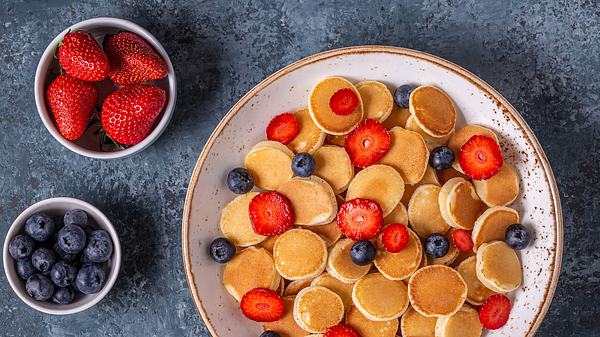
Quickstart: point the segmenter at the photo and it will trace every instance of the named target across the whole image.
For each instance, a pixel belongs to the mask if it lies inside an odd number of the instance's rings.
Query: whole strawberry
[[[101,119],[102,126],[110,137],[115,141],[124,145],[133,145],[138,143],[147,137],[154,127],[156,119],[164,107],[166,100],[166,94],[164,90],[156,86],[148,84],[136,84],[123,87],[110,94],[105,100],[102,106]]]
[[[100,81],[104,79],[108,76],[110,65],[106,55],[101,47],[91,34],[84,32],[71,32],[66,34],[61,45],[58,47],[58,57],[60,64],[67,74],[75,78],[86,81]]]
[[[116,84],[124,85],[146,82],[166,77],[167,75],[167,65],[157,52],[142,38],[134,33],[126,32],[121,32],[115,35],[108,36],[105,42],[105,50],[111,65],[109,76]]]
[[[75,140],[81,137],[86,129],[88,121],[96,104],[97,98],[97,92],[96,87],[92,84],[69,76],[65,74],[61,74],[49,84],[46,90],[46,101],[49,108],[53,115],[59,130],[62,136],[69,140]]]

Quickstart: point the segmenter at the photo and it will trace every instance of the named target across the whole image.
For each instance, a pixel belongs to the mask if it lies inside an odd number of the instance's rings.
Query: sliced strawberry
[[[409,233],[407,228],[405,225],[398,223],[394,223],[385,227],[382,234],[382,241],[383,245],[387,251],[393,253],[397,253],[401,251],[408,245],[409,239]]]
[[[295,217],[291,202],[286,196],[277,192],[272,191],[261,193],[255,196],[251,201],[249,205],[249,215],[252,226],[255,232],[260,235],[269,236],[279,235],[292,227],[295,221]]]
[[[358,124],[353,131],[346,136],[344,146],[354,166],[363,167],[363,168],[374,164],[386,154],[390,147],[391,143],[391,137],[387,129],[379,122],[371,119],[367,119]]]
[[[296,137],[299,132],[299,124],[296,118],[293,114],[289,113],[285,113],[277,116],[272,119],[268,125],[266,131],[267,139],[273,141],[278,141],[284,144],[288,144],[290,142]]]
[[[242,298],[240,305],[243,314],[250,319],[259,322],[270,322],[279,320],[283,316],[285,307],[284,302],[279,294],[273,290],[262,288],[255,288],[246,293]]]
[[[366,240],[374,238],[379,232],[383,224],[383,214],[379,204],[368,199],[357,198],[348,201],[340,206],[337,216],[337,225],[345,236],[354,240]]]
[[[483,180],[488,179],[496,174],[500,169],[503,164],[503,157],[498,143],[492,138],[486,136],[476,135],[470,138],[461,148],[459,154],[459,164],[466,175],[476,180]]]
[[[362,337],[358,331],[349,325],[341,323],[337,325],[327,329],[324,335],[324,337]]]
[[[344,88],[337,91],[331,96],[329,104],[330,107],[333,112],[338,115],[348,115],[352,113],[355,109],[359,102],[359,99],[357,95],[352,89],[348,88]]]
[[[452,241],[454,246],[461,252],[470,252],[473,250],[474,244],[472,239],[471,232],[463,229],[454,229],[452,232]]]
[[[498,293],[487,298],[479,310],[479,318],[484,328],[491,330],[498,329],[506,324],[509,318],[511,307],[510,299],[504,295]]]

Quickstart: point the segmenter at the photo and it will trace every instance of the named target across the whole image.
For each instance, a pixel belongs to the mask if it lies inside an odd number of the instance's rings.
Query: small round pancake
[[[410,112],[408,108],[400,108],[394,104],[391,112],[387,119],[382,123],[385,128],[389,130],[397,126],[404,128],[407,120],[410,116]]]
[[[378,203],[382,210],[384,217],[390,214],[398,204],[404,192],[404,181],[402,177],[393,167],[379,164],[370,166],[358,172],[350,184],[346,194],[346,199],[349,200],[356,198],[362,198],[369,199]]]
[[[377,246],[379,246],[378,253],[374,261],[374,263],[379,272],[387,278],[391,280],[402,280],[413,274],[420,266],[423,255],[423,249],[419,238],[416,233],[409,229],[409,233],[410,237],[407,246],[401,251],[397,253],[388,252],[381,244],[380,236],[377,241]]]
[[[505,206],[511,204],[517,197],[520,191],[519,183],[520,179],[517,173],[511,165],[505,162],[498,173],[486,180],[472,180],[477,193],[483,202],[490,207],[495,206]]]
[[[489,289],[479,281],[476,271],[476,257],[472,256],[463,261],[456,269],[462,277],[467,285],[467,296],[466,301],[473,305],[480,305],[490,296],[497,293]]]
[[[417,312],[411,305],[403,315],[400,322],[400,326],[401,332],[403,337],[436,337],[435,330],[437,319],[436,317],[430,317],[424,316]]]
[[[445,234],[445,236],[449,243],[449,247],[448,252],[444,256],[437,258],[432,258],[428,257],[428,265],[450,265],[456,260],[460,253],[460,251],[454,246],[452,236],[452,231],[457,230],[453,228]]]
[[[434,137],[443,137],[448,135],[454,131],[457,113],[453,102],[442,90],[432,86],[419,86],[411,93],[409,101],[409,107],[411,114],[416,120],[419,126],[428,134]]]
[[[438,318],[435,329],[435,337],[481,337],[483,327],[480,321],[478,311],[465,304],[458,312],[451,316]]]
[[[462,172],[458,171],[452,167],[450,167],[450,168],[438,171],[437,170],[437,174],[440,184],[441,182],[441,185],[445,184],[446,182],[453,178],[460,177],[466,180],[470,180],[470,178]]]
[[[226,264],[223,274],[223,283],[226,289],[236,300],[240,301],[244,294],[254,288],[267,288],[276,291],[280,284],[280,277],[275,268],[273,258],[269,252],[261,248],[249,247],[236,254],[233,259]]]
[[[298,280],[292,281],[286,285],[283,295],[284,296],[293,296],[299,293],[301,290],[310,286],[313,279],[306,279],[302,280]]]
[[[327,224],[323,225],[307,226],[303,228],[311,231],[319,235],[325,242],[327,247],[329,247],[336,243],[341,237],[342,233],[339,228],[337,224],[337,220],[333,220],[333,221]]]
[[[348,154],[343,147],[327,145],[318,149],[313,155],[316,165],[315,175],[320,177],[328,183],[336,195],[346,190],[354,176],[354,167],[352,164]]]
[[[329,145],[333,145],[341,147],[344,147],[345,143],[345,140],[346,136],[344,135],[332,135],[326,134],[325,143],[325,144]]]
[[[413,194],[416,189],[420,186],[426,184],[432,184],[437,186],[441,186],[436,173],[435,169],[428,165],[424,175],[423,176],[420,181],[412,185],[405,185],[405,191],[401,200],[402,203],[408,205]]]
[[[441,187],[430,184],[426,184],[418,187],[413,194],[408,205],[408,213],[409,221],[413,230],[422,238],[426,238],[430,235],[436,233],[441,234],[445,234],[450,228],[443,218],[440,212],[439,201],[439,194]]]
[[[482,244],[497,240],[504,240],[506,229],[512,224],[519,223],[519,215],[517,211],[511,208],[499,206],[495,207],[488,208],[475,222],[475,225],[473,229],[472,236],[474,244],[474,251],[476,251]]]
[[[286,145],[295,153],[299,153],[306,152],[311,154],[313,153],[322,146],[326,135],[321,129],[319,129],[312,119],[307,108],[304,108],[294,113],[299,125],[299,131],[295,138]]]
[[[476,271],[478,279],[488,288],[494,291],[501,293],[509,292],[515,290],[520,286],[522,279],[522,272],[520,260],[516,252],[503,241],[493,241],[495,242],[485,243],[478,249],[476,259]]]
[[[398,223],[406,225],[408,224],[408,215],[407,210],[403,203],[398,203],[398,204],[384,219],[384,225],[395,223]]]
[[[391,146],[387,153],[380,159],[379,163],[391,166],[395,168],[400,173],[406,184],[414,184],[420,181],[424,174],[428,165],[429,153],[425,142],[421,136],[417,133],[412,131],[406,130],[400,127],[394,127],[389,132],[391,136]]]
[[[328,77],[317,83],[311,90],[308,101],[308,108],[311,116],[316,125],[323,131],[328,134],[337,135],[344,135],[352,131],[357,124],[363,119],[363,105],[358,91],[350,81],[340,77]],[[348,88],[355,92],[358,97],[359,102],[354,111],[347,115],[339,115],[333,112],[330,107],[330,100],[333,94],[339,90]]]
[[[266,331],[270,330],[278,333],[282,337],[305,337],[308,333],[300,327],[299,327],[294,318],[294,309],[293,311],[295,297],[289,296],[283,298],[284,303],[285,307],[284,314],[282,318],[276,321],[272,322],[267,322],[263,324],[263,330]]]
[[[312,281],[311,286],[320,286],[325,287],[339,295],[342,300],[345,309],[349,308],[352,303],[352,295],[353,283],[346,283],[342,282],[336,278],[327,273],[323,273]]]
[[[327,265],[326,269],[330,275],[345,283],[353,283],[368,273],[372,265],[361,266],[354,264],[350,257],[350,250],[355,241],[347,238],[343,238],[329,249],[329,255],[327,261]]]
[[[291,163],[294,153],[281,143],[272,141],[264,141],[256,144],[249,152],[245,159],[245,167],[253,176],[255,185],[261,189],[270,190],[276,190],[284,183],[294,176],[291,167]]]
[[[473,229],[476,220],[484,211],[486,207],[477,194],[473,185],[468,181],[462,178],[453,178],[446,182],[442,187],[439,194],[439,199],[440,213],[448,225],[456,228],[469,230]]]
[[[458,156],[460,152],[461,147],[473,136],[478,135],[490,137],[496,140],[496,142],[499,142],[497,137],[495,133],[491,130],[485,127],[478,125],[468,125],[455,132],[452,136],[448,142],[448,146],[452,151],[455,155],[455,160],[453,164],[453,168],[458,171],[462,173],[463,172],[458,161]]]
[[[220,220],[220,227],[221,231],[225,237],[233,242],[236,246],[245,247],[257,244],[268,238],[266,237],[255,233],[252,227],[248,212],[248,208],[251,200],[260,193],[254,192],[248,192],[250,193],[238,196],[228,203],[222,210]]]
[[[394,104],[392,95],[386,85],[377,81],[362,81],[354,85],[359,92],[362,100],[365,119],[373,119],[382,122],[387,119],[391,112]]]
[[[300,177],[295,177],[282,184],[278,189],[278,192],[286,196],[292,204],[295,216],[295,224],[307,226],[327,224],[335,219],[337,212],[337,203],[335,195],[329,184],[322,179],[316,176],[311,176],[306,178]]]
[[[385,321],[374,321],[369,319],[358,310],[355,306],[351,306],[346,313],[345,320],[346,324],[350,325],[358,331],[361,337],[395,337],[399,324],[397,319]]]
[[[353,288],[352,295],[353,303],[361,313],[370,320],[379,321],[388,321],[400,317],[407,309],[409,302],[406,285],[400,281],[391,280],[379,273],[372,273],[364,276],[355,283]]]
[[[273,257],[275,262],[275,266],[280,275],[289,280],[297,280],[314,278],[324,270],[327,258],[327,249],[325,243],[321,237],[311,231],[303,229],[292,229],[282,234],[275,244],[273,251]]]
[[[406,122],[405,129],[416,132],[420,134],[423,138],[429,150],[430,151],[440,146],[446,146],[449,140],[453,133],[447,135],[442,137],[434,137],[425,132],[419,125],[416,121],[415,117],[411,115]]]
[[[344,316],[344,306],[340,297],[334,292],[324,287],[319,286],[313,287],[311,286],[300,291],[296,297],[294,303],[294,318],[297,324],[306,331],[313,333],[323,333],[328,328],[341,322]]]
[[[266,237],[266,239],[258,244],[257,247],[263,248],[272,253],[275,243],[279,237],[279,235],[274,235],[276,236],[270,236]]]
[[[409,282],[408,290],[410,301],[416,311],[428,317],[445,317],[453,315],[461,308],[465,301],[467,293],[467,287],[465,282],[457,271],[449,267],[441,265],[434,265],[419,269],[411,278]]]

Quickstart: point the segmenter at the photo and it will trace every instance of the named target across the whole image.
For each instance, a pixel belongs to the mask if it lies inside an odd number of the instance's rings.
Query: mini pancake
[[[484,211],[486,207],[477,194],[473,185],[463,178],[453,178],[446,182],[442,187],[439,194],[439,199],[440,213],[448,225],[456,228],[469,230],[473,229],[476,220]]]
[[[257,246],[265,249],[271,253],[272,253],[275,243],[279,237],[279,235],[274,235],[276,236],[270,236],[266,237],[266,239],[258,244]]]
[[[323,273],[312,281],[311,286],[320,286],[325,287],[339,295],[342,300],[344,304],[344,308],[348,309],[352,304],[352,295],[353,283],[346,283],[342,282],[336,278],[327,273]]]
[[[449,247],[448,252],[444,256],[437,258],[432,258],[428,257],[428,265],[450,265],[456,260],[460,253],[460,251],[454,246],[452,236],[452,231],[457,230],[453,228],[445,234],[445,236],[449,243]]]
[[[352,131],[357,124],[363,119],[364,114],[362,101],[359,93],[352,83],[345,79],[340,77],[328,77],[317,83],[311,90],[308,101],[308,108],[311,116],[316,125],[323,131],[328,134],[337,135],[344,135]],[[354,111],[347,115],[339,115],[333,112],[330,106],[330,100],[333,94],[342,89],[347,89],[354,91],[358,98],[359,102]]]
[[[319,129],[312,119],[307,108],[304,108],[294,113],[299,125],[299,132],[293,140],[286,145],[295,153],[299,153],[306,152],[311,154],[313,153],[322,146],[326,135],[321,129]]]
[[[452,167],[450,167],[450,168],[438,171],[437,170],[437,174],[440,184],[441,182],[441,185],[445,184],[446,182],[453,178],[460,177],[466,180],[470,180],[470,177],[459,171],[458,171]]]
[[[258,143],[252,147],[245,159],[245,167],[253,176],[255,185],[261,189],[270,190],[276,190],[284,183],[294,176],[291,167],[291,163],[294,153],[281,143],[273,141],[264,141]]]
[[[408,108],[400,108],[394,104],[391,112],[387,119],[382,123],[384,127],[389,130],[396,126],[404,128],[407,120],[410,116],[410,112]]]
[[[430,184],[426,184],[418,187],[413,194],[408,205],[408,213],[409,221],[413,230],[422,238],[426,238],[430,235],[436,233],[445,234],[450,228],[440,213],[439,201],[439,194],[441,187]]]
[[[435,337],[480,337],[482,333],[483,327],[480,321],[478,311],[465,304],[458,312],[451,316],[438,318],[435,329]]]
[[[335,195],[329,184],[322,179],[316,176],[311,176],[306,178],[300,177],[295,177],[282,184],[278,189],[278,192],[286,196],[292,204],[295,216],[295,224],[309,226],[326,224],[331,222],[336,217],[337,211],[337,204]]]
[[[358,310],[355,306],[351,306],[346,313],[345,319],[346,323],[356,329],[359,333],[361,337],[395,337],[399,324],[397,319],[385,321],[374,321],[369,319]]]
[[[416,311],[425,316],[430,317],[445,317],[450,316],[457,312],[465,302],[467,291],[467,287],[465,282],[457,271],[449,267],[441,265],[434,265],[419,269],[411,278],[409,282],[408,290],[410,301]]]
[[[301,290],[310,286],[313,279],[306,279],[302,280],[298,280],[292,281],[286,285],[283,295],[284,296],[293,296],[299,293]]]
[[[489,289],[478,279],[476,271],[476,257],[472,256],[463,261],[456,269],[463,278],[467,286],[467,296],[466,301],[473,305],[480,305],[490,296],[497,293]]]
[[[400,127],[394,127],[389,131],[391,138],[391,146],[387,153],[380,159],[379,163],[391,166],[395,168],[400,173],[406,184],[414,184],[420,181],[425,173],[428,164],[429,154],[426,144],[421,135],[413,131],[406,130]]]
[[[267,288],[276,291],[280,284],[280,277],[275,268],[273,258],[269,252],[261,248],[249,247],[236,254],[233,259],[226,264],[223,274],[223,282],[226,289],[236,300],[240,301],[244,294],[254,288]]]
[[[477,193],[483,202],[490,207],[495,206],[505,206],[511,204],[517,197],[520,191],[519,183],[520,179],[517,173],[513,167],[505,162],[498,173],[486,180],[472,180]]]
[[[338,194],[346,190],[354,176],[354,167],[352,164],[348,154],[343,147],[328,145],[322,147],[316,151],[313,155],[316,165],[315,175],[320,177],[330,185],[334,193]]]
[[[362,81],[354,85],[360,94],[363,103],[364,117],[366,119],[373,119],[381,122],[387,119],[391,112],[394,104],[392,95],[386,85],[377,81]]]
[[[405,191],[401,200],[401,202],[407,205],[409,202],[415,190],[420,186],[426,184],[432,184],[437,186],[441,186],[436,173],[435,169],[428,165],[424,174],[420,181],[412,185],[405,185]]]
[[[364,276],[355,283],[352,292],[352,298],[354,306],[367,318],[374,321],[388,321],[400,317],[407,309],[409,302],[406,286],[400,281],[391,280],[379,273],[372,273]]]
[[[322,238],[316,234],[308,230],[302,229],[292,229],[282,234],[275,244],[273,251],[273,257],[275,262],[275,266],[280,275],[289,280],[297,280],[314,278],[324,270],[327,258],[327,248]]]
[[[277,321],[264,323],[262,327],[264,331],[268,331],[268,330],[277,332],[281,337],[305,337],[308,333],[296,324],[293,311],[295,297],[288,296],[283,298],[285,309],[283,317]]]
[[[462,173],[463,172],[458,162],[458,155],[462,146],[473,136],[478,135],[490,137],[496,140],[496,142],[499,142],[497,137],[495,133],[491,130],[485,127],[478,125],[468,125],[460,129],[454,133],[448,142],[448,146],[452,151],[455,155],[455,160],[453,164],[453,168],[458,171]]]
[[[361,266],[354,264],[350,257],[350,250],[354,242],[353,240],[346,238],[340,240],[329,249],[329,253],[326,270],[332,276],[345,283],[353,283],[368,273],[372,265]]]
[[[390,214],[398,204],[404,192],[404,181],[400,174],[391,166],[383,165],[372,165],[358,172],[350,184],[347,191],[346,197],[347,201],[356,198],[365,198],[377,202],[381,208],[384,217]]]
[[[429,150],[430,151],[437,147],[442,146],[446,146],[449,140],[453,133],[447,135],[442,137],[434,137],[430,135],[422,129],[416,121],[415,117],[411,115],[406,122],[405,129],[416,132],[420,134],[423,138]]]
[[[428,134],[434,137],[443,137],[448,135],[453,132],[456,122],[456,110],[453,102],[442,90],[432,86],[419,86],[411,93],[409,101],[409,107],[411,114],[416,120],[419,126]]]
[[[345,140],[346,136],[344,135],[331,135],[327,134],[325,140],[325,144],[329,145],[333,145],[337,146],[344,147],[345,143]]]
[[[300,291],[296,297],[294,303],[294,318],[297,324],[306,331],[313,333],[323,333],[328,328],[341,322],[344,315],[344,306],[340,297],[334,292],[324,287],[319,286],[313,287],[311,286]]]
[[[255,192],[248,192],[250,193],[238,196],[227,204],[222,210],[219,224],[221,231],[225,237],[233,242],[236,246],[245,247],[257,244],[268,238],[266,237],[255,233],[252,227],[248,212],[249,205],[253,197],[260,193]]]
[[[319,235],[325,242],[327,247],[329,247],[336,243],[340,238],[342,234],[337,224],[337,220],[334,220],[328,224],[322,225],[307,226],[303,228],[311,231]]]
[[[516,252],[503,241],[493,241],[495,242],[485,243],[478,249],[476,259],[476,274],[481,283],[491,290],[501,293],[509,292],[518,288],[522,281],[522,272],[520,260]]]
[[[400,326],[401,332],[403,337],[436,337],[435,330],[437,319],[436,317],[430,317],[424,316],[417,312],[411,305],[407,310],[402,317],[400,322]]]
[[[402,280],[413,274],[420,266],[423,255],[423,249],[419,238],[416,233],[409,229],[409,233],[410,237],[407,246],[401,251],[397,253],[388,252],[381,243],[380,236],[377,241],[378,253],[374,261],[374,263],[379,272],[387,278],[391,280]]]
[[[472,234],[474,245],[474,252],[484,243],[497,240],[504,240],[506,229],[512,224],[519,223],[519,215],[517,211],[511,208],[499,206],[495,207],[488,208],[476,221]]]
[[[394,223],[398,223],[407,225],[408,223],[408,215],[407,210],[403,203],[398,203],[398,204],[384,219],[384,223],[385,225]]]

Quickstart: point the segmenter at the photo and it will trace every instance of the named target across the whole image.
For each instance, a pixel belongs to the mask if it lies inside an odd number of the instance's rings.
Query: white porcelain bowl
[[[37,109],[44,124],[52,136],[64,146],[72,151],[84,156],[101,159],[112,159],[125,157],[141,151],[148,147],[157,140],[166,128],[174,112],[177,91],[175,73],[168,54],[157,39],[149,32],[135,23],[122,19],[106,17],[100,17],[83,21],[69,27],[59,34],[49,45],[44,52],[39,62],[35,76],[34,91]],[[55,56],[56,49],[63,38],[69,31],[77,31],[79,30],[89,32],[101,43],[105,35],[125,31],[133,32],[146,40],[160,55],[166,63],[168,68],[168,74],[166,78],[151,82],[167,91],[167,101],[153,131],[141,142],[125,149],[115,147],[102,151],[99,145],[99,136],[94,134],[93,128],[89,129],[81,138],[75,141],[68,140],[61,135],[45,102],[45,89],[53,78],[51,74],[59,70],[59,63]],[[100,102],[111,92],[119,87],[107,79],[97,83]]]
[[[58,197],[41,201],[29,207],[18,216],[10,227],[5,239],[3,250],[3,263],[6,276],[13,290],[21,300],[34,309],[48,314],[63,315],[71,314],[83,311],[95,305],[107,295],[116,281],[121,266],[121,249],[118,235],[110,221],[102,212],[92,205],[84,201],[66,197]],[[102,290],[95,294],[86,295],[76,292],[75,299],[71,304],[61,305],[49,301],[43,302],[35,300],[28,295],[25,289],[25,282],[18,277],[15,268],[15,261],[9,254],[9,243],[16,235],[24,233],[24,226],[27,218],[38,212],[43,212],[52,217],[64,215],[66,211],[73,209],[83,209],[88,215],[89,225],[94,228],[106,230],[109,234],[113,243],[113,253],[107,264],[106,282]]]

